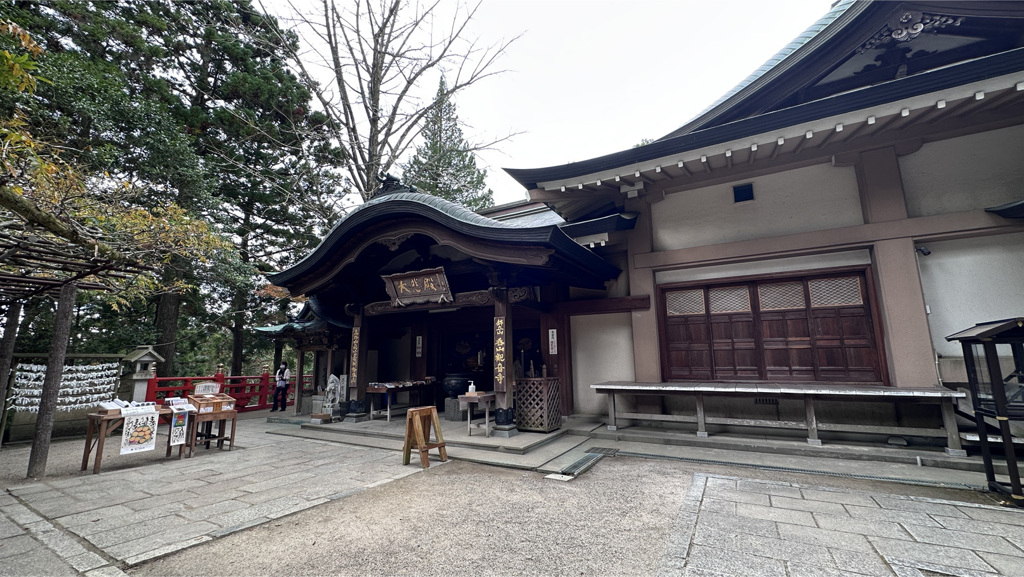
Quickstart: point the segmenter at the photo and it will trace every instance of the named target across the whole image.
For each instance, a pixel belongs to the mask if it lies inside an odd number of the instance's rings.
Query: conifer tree
[[[456,112],[455,104],[449,98],[445,80],[442,76],[435,99],[435,105],[425,118],[421,134],[423,141],[408,164],[404,166],[403,181],[416,187],[419,191],[455,202],[473,210],[493,206],[493,191],[485,188],[486,170],[477,167],[473,149],[465,139]]]

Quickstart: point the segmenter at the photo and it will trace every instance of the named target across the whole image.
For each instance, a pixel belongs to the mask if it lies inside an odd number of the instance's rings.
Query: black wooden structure
[[[946,337],[946,341],[959,341],[962,346],[987,478],[990,489],[1011,495],[1014,504],[1024,507],[1024,499],[1010,425],[1012,421],[1024,422],[1024,317],[1020,317],[983,323]],[[1010,480],[1009,487],[996,480],[993,467],[992,452],[987,433],[985,417],[994,418],[998,424]]]

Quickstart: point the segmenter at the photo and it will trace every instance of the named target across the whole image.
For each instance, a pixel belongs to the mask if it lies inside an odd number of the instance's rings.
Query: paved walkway
[[[392,450],[345,446],[320,441],[265,434],[268,429],[292,427],[240,419],[234,451],[198,448],[194,458],[179,460],[152,460],[133,468],[116,468],[119,455],[109,454],[104,459],[104,470],[98,475],[84,473],[7,486],[0,499],[0,575],[86,575],[92,577],[124,574],[118,568],[133,565],[307,509],[421,471],[419,467],[403,467]],[[4,447],[4,469],[11,465],[26,469],[28,447]],[[63,452],[81,461],[82,440],[61,442]],[[157,447],[166,441],[162,434]]]
[[[91,577],[125,575],[121,570],[167,556],[169,562],[183,557],[172,554],[199,544],[213,551],[222,546],[242,557],[254,553],[240,545],[242,536],[275,525],[282,517],[319,519],[316,512],[356,495],[366,502],[392,482],[424,471],[416,466],[402,466],[400,454],[391,448],[359,446],[273,433],[295,432],[295,425],[266,423],[259,415],[240,420],[235,451],[199,450],[192,459],[164,460],[159,450],[137,462],[115,454],[105,459],[101,475],[79,473],[82,440],[55,443],[51,453],[53,475],[37,481],[11,481],[26,465],[28,447],[3,447],[0,471],[5,491],[0,494],[0,575],[85,575]],[[624,479],[627,469],[642,478],[647,467],[669,479],[675,469],[679,483],[640,488],[641,492],[676,491],[642,517],[668,529],[659,536],[655,561],[661,575],[820,577],[847,575],[893,575],[903,577],[1024,575],[1024,511],[996,507],[987,496],[969,491],[911,488],[904,491],[898,485],[735,469],[736,476],[721,474],[722,467],[630,457],[606,457],[594,469],[617,462],[624,487],[602,486],[603,503],[628,486],[637,491],[637,478]],[[467,466],[480,502],[496,502],[484,493],[493,489],[495,499],[526,499],[522,514],[545,519],[544,503],[535,501],[538,488],[551,486],[541,473],[528,473],[533,488],[516,497],[508,492],[508,481],[489,466],[465,462],[450,475],[465,478]],[[402,480],[402,497],[423,490],[426,508],[460,509],[459,491],[430,491],[430,479],[444,478],[447,464],[428,475]],[[551,574],[545,566],[526,567],[522,558],[488,560],[482,574],[507,574],[517,567],[532,574]],[[610,522],[605,516],[587,520],[585,507],[570,524],[578,531]],[[273,538],[297,540],[292,551],[302,551],[304,536],[285,531]],[[431,524],[430,529],[452,536],[471,529]],[[275,566],[252,566],[251,573],[274,574]],[[556,536],[565,512],[549,517]],[[445,574],[445,564],[423,569],[422,574]],[[572,452],[548,457],[553,463],[581,450],[574,440]],[[654,567],[639,563],[617,565],[651,572]],[[395,490],[380,492],[381,499],[394,499]],[[630,444],[602,439],[605,447]],[[641,528],[621,528],[623,538]],[[548,543],[559,556],[557,536]],[[915,494],[951,496],[940,500]],[[377,574],[390,574],[386,564]]]
[[[916,577],[947,575],[966,577],[1024,575],[1024,512],[975,503],[758,480],[747,478],[696,474],[673,531],[659,575],[777,577],[815,577],[849,575]]]

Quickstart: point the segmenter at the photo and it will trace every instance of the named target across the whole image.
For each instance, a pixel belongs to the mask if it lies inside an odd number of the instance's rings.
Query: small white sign
[[[194,394],[198,395],[203,394],[216,394],[220,392],[220,384],[215,382],[204,382],[200,383],[194,383]]]
[[[121,408],[121,415],[136,415],[143,414],[156,413],[157,409],[155,405],[145,405],[141,406],[130,406]]]
[[[554,355],[558,354],[557,347],[557,329],[549,329],[548,333],[549,347],[549,354]]]
[[[420,335],[416,336],[415,354],[416,358],[421,358],[423,350],[423,337]]]

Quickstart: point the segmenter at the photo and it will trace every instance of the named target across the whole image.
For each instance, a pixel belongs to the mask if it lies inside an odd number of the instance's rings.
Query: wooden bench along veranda
[[[616,430],[618,419],[697,423],[697,437],[708,437],[706,424],[734,425],[808,430],[808,444],[821,445],[818,430],[930,437],[947,437],[946,453],[952,456],[967,456],[961,445],[953,404],[956,398],[965,397],[965,393],[939,387],[925,388],[902,388],[879,386],[836,384],[719,383],[643,383],[619,381],[595,384],[590,387],[599,392],[608,394],[609,430]],[[876,401],[883,400],[939,404],[944,428],[938,429],[848,424],[819,422],[815,413],[815,403],[817,399],[852,401]],[[743,419],[705,416],[704,394],[716,396],[735,396],[802,397],[804,401],[806,420],[802,422],[761,419]],[[694,395],[696,402],[696,415],[626,412],[618,410],[616,395]]]

